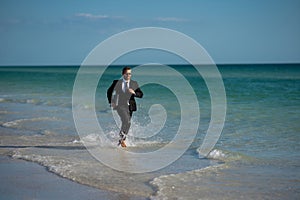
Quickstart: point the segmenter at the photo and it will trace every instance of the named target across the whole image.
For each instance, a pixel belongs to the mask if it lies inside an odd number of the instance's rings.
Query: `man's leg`
[[[130,112],[128,107],[126,106],[120,106],[117,110],[118,113],[121,119],[122,123],[121,129],[119,135],[120,133],[120,139],[119,143],[120,143],[125,140],[130,128],[131,124],[131,120],[132,112]]]

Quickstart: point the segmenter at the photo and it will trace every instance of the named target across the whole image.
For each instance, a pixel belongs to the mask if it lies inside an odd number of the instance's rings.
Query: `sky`
[[[28,0],[24,1],[10,0],[0,0],[0,65],[80,65],[89,53],[101,42],[113,35],[133,28],[150,27],[161,27],[178,31],[192,38],[204,47],[216,64],[247,63],[300,63],[300,0],[294,0],[181,0],[121,0],[103,0],[99,1],[93,0]],[[171,64],[179,64],[181,60],[166,53],[145,51],[132,55],[124,56],[115,63],[126,64],[142,64],[148,62]]]

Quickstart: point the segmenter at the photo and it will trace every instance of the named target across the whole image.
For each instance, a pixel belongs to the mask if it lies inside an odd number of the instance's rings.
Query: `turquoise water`
[[[299,197],[300,181],[299,171],[300,163],[300,127],[299,123],[300,109],[300,65],[220,65],[218,68],[222,76],[226,92],[227,102],[227,111],[224,129],[218,142],[208,159],[200,159],[196,151],[201,145],[210,120],[211,105],[209,93],[203,80],[192,66],[172,66],[179,72],[184,75],[192,86],[197,96],[201,113],[199,128],[195,140],[186,153],[177,161],[167,168],[145,175],[135,175],[137,185],[129,186],[129,194],[139,190],[145,192],[139,195],[152,196],[152,199],[184,195],[192,199],[196,198],[221,199],[225,193],[225,199],[246,197],[245,198],[291,199]],[[119,183],[113,181],[113,177],[118,175],[124,178],[124,174],[102,167],[102,171],[108,174],[101,185],[94,180],[87,181],[95,174],[85,174],[83,165],[92,160],[84,158],[85,153],[80,150],[81,143],[75,128],[72,115],[72,90],[78,67],[53,67],[0,67],[0,126],[1,146],[7,148],[13,146],[25,146],[29,148],[13,148],[15,157],[37,162],[56,170],[50,170],[72,180],[104,189],[117,190]],[[175,95],[167,87],[157,84],[143,85],[144,99],[137,99],[138,107],[138,112],[134,113],[133,123],[130,135],[130,143],[136,150],[151,149],[157,149],[172,140],[175,135],[180,123],[180,107]],[[118,129],[106,99],[106,90],[114,79],[119,79],[122,66],[114,66],[107,69],[99,82],[95,97],[98,121],[113,145],[117,139]],[[150,123],[148,112],[152,104],[161,104],[167,112],[167,120],[163,127],[157,135],[147,139],[136,138],[142,127]],[[173,81],[167,74],[146,74],[142,77],[135,77],[133,68],[133,78],[142,83],[143,78],[157,76]],[[65,173],[70,169],[63,166],[66,162],[77,163],[79,167],[72,173]],[[48,151],[40,151],[39,145],[53,147]],[[89,135],[88,139],[95,139],[98,135]],[[74,147],[79,153],[75,155],[71,152]],[[67,150],[57,149],[58,146],[65,146]],[[80,177],[80,173],[90,178],[85,179]],[[63,164],[58,168],[57,160]],[[223,191],[219,196],[217,191]],[[95,167],[91,163],[88,167]],[[216,165],[221,169],[215,169]],[[138,184],[142,183],[143,187]]]

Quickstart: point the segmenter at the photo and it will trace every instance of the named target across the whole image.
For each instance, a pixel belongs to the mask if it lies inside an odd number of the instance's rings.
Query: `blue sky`
[[[53,0],[49,1],[35,0],[18,1],[14,0],[0,0],[0,65],[79,65],[92,49],[102,41],[114,34],[130,29],[140,27],[163,27],[179,31],[193,38],[204,47],[216,63],[300,63],[300,0],[193,0],[178,1],[174,0],[154,0],[150,1],[142,0],[119,1],[107,0],[99,1],[77,0]],[[144,52],[136,56],[123,57],[119,62],[141,64],[147,62],[152,62],[169,64],[180,62],[171,56]]]

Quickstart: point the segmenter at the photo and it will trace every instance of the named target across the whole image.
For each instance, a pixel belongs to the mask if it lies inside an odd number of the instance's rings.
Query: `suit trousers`
[[[132,111],[129,110],[129,106],[127,105],[119,105],[117,108],[117,112],[121,119],[122,124],[121,127],[121,131],[119,132],[123,132],[123,134],[127,135],[129,131],[131,124]]]

